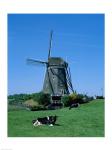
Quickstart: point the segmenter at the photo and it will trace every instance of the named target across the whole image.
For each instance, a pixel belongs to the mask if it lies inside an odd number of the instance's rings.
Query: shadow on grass
[[[60,124],[56,124],[53,126],[62,126]]]

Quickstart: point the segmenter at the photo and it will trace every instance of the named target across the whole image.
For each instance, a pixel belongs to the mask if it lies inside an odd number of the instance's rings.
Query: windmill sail
[[[52,41],[52,39],[53,31],[51,31],[50,36],[50,40],[49,47],[48,56],[48,60],[50,58],[51,54]]]
[[[48,63],[44,61],[37,60],[28,58],[27,61],[28,64],[39,65],[47,65]]]
[[[66,77],[68,86],[70,90],[74,93],[74,91],[72,83],[71,74],[70,69],[69,67],[69,71],[66,67]]]

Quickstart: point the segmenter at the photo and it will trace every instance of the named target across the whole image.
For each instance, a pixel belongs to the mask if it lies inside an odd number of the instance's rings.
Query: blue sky
[[[38,92],[42,90],[45,73],[45,66],[35,66],[26,64],[26,58],[32,58],[40,60],[47,60],[48,51],[49,43],[49,35],[51,30],[53,30],[53,42],[52,47],[51,56],[58,56],[63,58],[68,61],[69,65],[71,69],[72,81],[74,89],[75,90],[80,93],[86,93],[93,96],[102,94],[102,89],[104,90],[104,14],[9,14],[8,17],[8,94],[23,93],[31,93]]]

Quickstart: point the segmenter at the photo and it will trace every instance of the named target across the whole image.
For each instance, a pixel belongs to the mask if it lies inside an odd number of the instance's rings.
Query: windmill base
[[[61,96],[51,96],[51,102],[52,102],[48,107],[48,109],[59,109],[63,107],[63,103],[61,101]]]
[[[55,105],[61,104],[61,96],[51,96],[51,100],[53,104],[57,104]]]

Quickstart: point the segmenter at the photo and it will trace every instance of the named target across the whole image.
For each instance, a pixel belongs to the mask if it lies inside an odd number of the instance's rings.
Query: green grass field
[[[33,112],[25,110],[17,110],[9,111],[8,114],[8,136],[11,137],[103,137],[104,135],[104,101],[102,100],[95,100],[88,103],[82,105],[81,104],[79,108],[74,108],[70,110],[67,108],[66,108],[55,110],[39,111]],[[39,116],[40,117],[47,116],[48,115],[55,115],[59,116],[56,123],[57,123],[57,125],[52,127],[44,125],[36,127],[33,127],[32,122],[32,120],[38,117]]]

